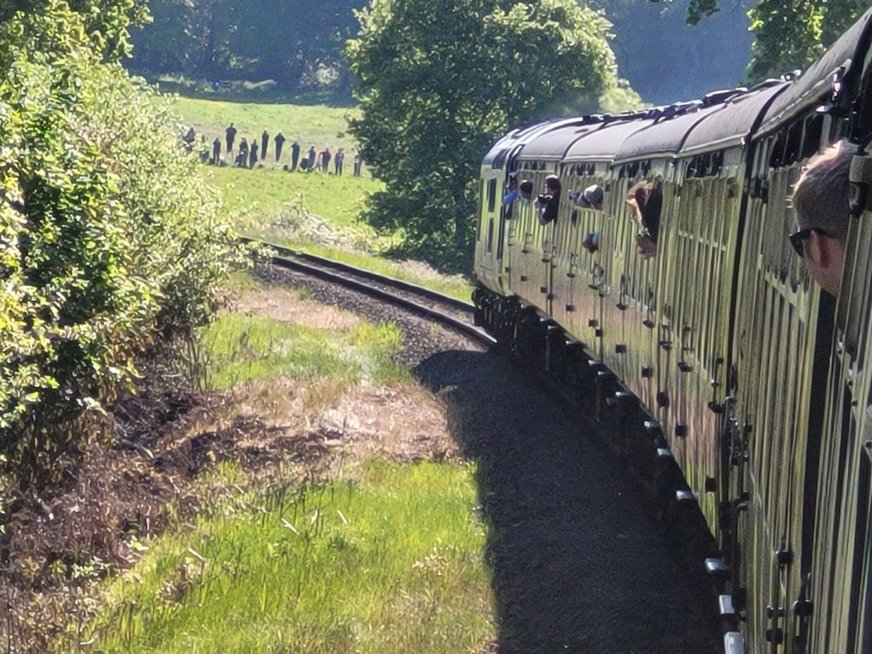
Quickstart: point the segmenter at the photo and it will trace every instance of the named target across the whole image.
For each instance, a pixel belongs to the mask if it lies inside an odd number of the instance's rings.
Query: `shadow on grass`
[[[691,654],[717,651],[718,641],[714,601],[704,581],[688,571],[668,545],[659,528],[643,509],[638,494],[601,450],[593,434],[583,432],[580,421],[521,373],[506,357],[492,353],[444,352],[423,361],[414,371],[420,380],[446,400],[451,432],[465,456],[478,463],[478,493],[490,534],[484,555],[491,568],[498,629],[497,651],[501,654],[570,652],[585,653]]]

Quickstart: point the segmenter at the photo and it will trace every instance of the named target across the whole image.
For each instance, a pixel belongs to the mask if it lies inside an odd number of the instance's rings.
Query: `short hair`
[[[529,198],[531,196],[533,189],[533,182],[529,180],[522,180],[519,185],[519,189],[522,195]]]
[[[601,206],[604,198],[604,192],[601,186],[595,184],[585,188],[580,197],[580,200],[590,206]]]
[[[545,185],[547,189],[555,191],[560,191],[561,185],[559,177],[555,175],[548,175],[545,179]]]
[[[854,151],[846,141],[842,140],[830,146],[820,153],[811,158],[795,185],[791,198],[791,204],[795,211],[797,225],[800,230],[816,227],[835,237],[842,242],[846,240],[850,216],[850,195],[849,172]]]

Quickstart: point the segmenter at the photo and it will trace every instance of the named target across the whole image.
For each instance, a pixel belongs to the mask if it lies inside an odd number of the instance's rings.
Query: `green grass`
[[[426,463],[407,466],[369,461],[356,480],[278,489],[264,494],[240,494],[215,506],[194,525],[183,528],[157,542],[134,569],[109,585],[109,606],[95,625],[93,651],[166,654],[251,653],[333,654],[347,652],[388,654],[478,652],[495,636],[488,572],[482,561],[486,530],[475,514],[476,496],[473,467]]]
[[[204,180],[218,192],[226,213],[232,223],[240,232],[253,236],[261,235],[286,227],[287,214],[310,213],[322,218],[339,230],[363,232],[374,235],[372,229],[357,220],[367,196],[384,187],[381,183],[369,177],[336,176],[317,173],[291,173],[275,168],[242,169],[230,167],[203,166],[200,170]]]
[[[340,147],[344,147],[347,154],[357,147],[348,130],[348,118],[359,115],[357,108],[339,108],[320,105],[270,104],[199,99],[177,96],[175,103],[176,111],[185,125],[193,126],[198,134],[205,134],[209,142],[217,136],[222,139],[222,152],[225,128],[233,121],[238,131],[237,144],[243,136],[250,140],[256,137],[259,143],[261,134],[265,128],[272,137],[280,130],[288,140],[282,153],[285,161],[289,158],[291,144],[295,138],[305,150],[314,145],[318,152],[328,145],[333,153]],[[346,174],[351,175],[351,156],[346,159]],[[273,145],[270,141],[269,153],[273,154]],[[268,156],[269,162],[274,161],[274,156]]]
[[[467,281],[454,277],[446,277],[399,262],[387,261],[377,256],[403,235],[378,236],[373,229],[359,220],[369,194],[385,189],[383,183],[367,175],[357,178],[351,176],[351,155],[346,158],[346,173],[341,176],[317,173],[289,173],[272,164],[274,159],[271,155],[266,166],[252,170],[229,167],[202,166],[199,171],[205,182],[218,192],[227,221],[243,235],[270,240],[412,282],[464,300],[469,300],[472,287]],[[317,150],[329,144],[332,151],[344,146],[349,154],[356,146],[348,133],[347,118],[356,114],[356,109],[336,108],[319,105],[263,104],[176,97],[176,108],[184,123],[193,125],[198,132],[207,134],[209,141],[219,135],[223,142],[225,126],[232,120],[240,131],[238,136],[259,134],[266,127],[272,136],[280,128],[289,139],[298,138],[304,145],[313,144]],[[282,160],[287,161],[288,142]]]
[[[349,383],[387,384],[410,380],[409,372],[390,358],[401,346],[401,331],[393,324],[374,325],[363,322],[345,332],[331,332],[307,326],[284,322],[263,316],[228,312],[209,327],[203,339],[209,363],[206,385],[213,390],[221,390],[256,381],[266,381],[282,376],[298,379],[324,380],[331,379]]]

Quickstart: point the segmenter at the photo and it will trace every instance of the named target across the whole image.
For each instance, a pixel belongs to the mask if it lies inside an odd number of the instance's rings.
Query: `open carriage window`
[[[495,209],[497,181],[496,179],[491,179],[488,183],[488,192],[487,190],[488,198],[487,197],[488,204],[488,211],[492,213]]]

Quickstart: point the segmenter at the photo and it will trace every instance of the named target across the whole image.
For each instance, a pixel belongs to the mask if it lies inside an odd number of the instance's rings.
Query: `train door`
[[[797,627],[802,635],[809,630],[809,651],[872,652],[872,521],[870,515],[872,495],[872,382],[869,357],[872,335],[872,261],[869,256],[872,246],[872,209],[867,203],[872,186],[872,156],[857,156],[852,166],[851,180],[857,191],[859,218],[851,222],[847,246],[845,272],[839,296],[835,330],[835,348],[829,381],[819,469],[817,516],[814,540],[814,560],[807,587],[797,600],[813,609],[808,630],[801,620]]]
[[[632,253],[628,241],[634,232],[632,220],[628,218],[628,209],[625,202],[627,186],[638,172],[639,167],[638,163],[622,165],[617,178],[613,179],[607,191],[611,199],[609,205],[611,219],[606,222],[601,244],[602,256],[602,278],[598,285],[601,311],[601,319],[598,326],[602,340],[602,357],[607,366],[621,378],[626,379],[625,360],[622,350],[626,343],[623,320],[623,299],[626,295],[627,285],[625,266],[628,253]]]
[[[509,239],[512,244],[509,248],[509,278],[512,291],[522,299],[541,308],[542,295],[540,290],[543,226],[539,224],[535,201],[536,190],[531,201],[519,200],[517,208],[517,218],[513,216],[509,226]],[[523,167],[519,167],[518,177],[533,182],[534,189],[540,187],[545,175],[533,169],[534,163],[524,162]]]
[[[727,341],[725,327],[732,294],[732,263],[725,259],[737,206],[736,166],[724,167],[724,152],[711,152],[694,156],[681,163],[683,169],[680,206],[669,214],[676,219],[662,231],[669,242],[666,252],[674,271],[672,278],[676,282],[667,292],[665,299],[675,328],[669,337],[675,363],[665,371],[669,391],[674,400],[670,426],[677,457],[686,473],[688,481],[713,532],[717,533],[719,513],[715,495],[718,489],[720,428],[718,417],[723,399],[716,380],[725,359]]]
[[[488,175],[482,177],[481,200],[482,209],[477,242],[478,246],[476,254],[482,268],[481,273],[483,273],[491,284],[495,284],[497,272],[494,259],[494,245],[498,222],[502,213],[502,203],[499,196],[502,186],[499,175],[503,171],[491,169]]]
[[[564,186],[564,193],[559,214],[554,254],[552,260],[551,315],[573,335],[584,342],[585,332],[579,321],[579,313],[583,300],[581,287],[583,281],[580,266],[580,260],[583,252],[582,239],[585,227],[584,212],[572,202],[569,194],[574,188],[584,184],[584,179],[578,175],[578,166],[573,165],[565,170],[562,179]]]
[[[807,463],[810,447],[814,449],[812,400],[820,374],[818,346],[827,339],[818,337],[819,291],[809,279],[801,260],[794,254],[786,236],[794,230],[793,212],[787,208],[786,198],[799,175],[803,154],[817,149],[821,134],[800,121],[772,137],[760,150],[769,154],[757,157],[755,169],[761,173],[754,181],[743,242],[739,281],[735,342],[736,414],[744,445],[741,455],[746,461],[743,501],[746,511],[738,529],[745,548],[741,554],[742,574],[756,583],[746,588],[749,637],[753,643],[768,643],[772,652],[793,651],[793,619],[790,602],[799,595],[802,575],[804,502],[807,494]]]
[[[693,186],[689,187],[686,180],[681,179],[679,183],[671,184],[661,220],[657,259],[662,271],[660,277],[663,282],[658,294],[660,305],[659,317],[655,326],[656,333],[657,403],[665,435],[675,458],[687,477],[691,477],[694,471],[688,467],[686,419],[686,399],[681,387],[682,381],[677,366],[684,354],[681,350],[681,330],[685,299],[694,295],[696,269],[690,260],[692,240],[687,237],[691,233],[690,216],[696,204]]]
[[[677,282],[686,277],[676,253],[679,246],[677,235],[684,199],[684,191],[680,178],[670,180],[664,187],[664,195],[656,259],[658,270],[655,292],[656,310],[652,312],[646,324],[650,334],[654,370],[653,381],[654,400],[649,406],[656,407],[656,416],[677,461],[682,462],[683,446],[676,440],[673,417],[675,409],[671,376],[674,367],[673,342],[674,297],[677,291]]]
[[[543,251],[543,259],[547,259],[547,265],[545,273],[547,308],[547,313],[567,328],[566,309],[569,297],[567,285],[569,281],[567,275],[576,240],[577,228],[571,219],[570,200],[564,195],[561,201],[557,220],[550,225],[552,230],[552,239],[549,250]]]
[[[626,378],[631,390],[645,402],[646,406],[653,407],[656,401],[655,379],[654,374],[657,356],[654,330],[656,317],[655,305],[656,297],[655,288],[664,259],[660,243],[654,256],[642,255],[635,239],[640,228],[628,214],[627,221],[626,255],[621,297],[617,300],[623,316],[623,336],[626,347]],[[668,222],[667,214],[673,210],[675,203],[671,159],[644,163],[643,170],[647,179],[658,188],[662,199],[660,223]]]

